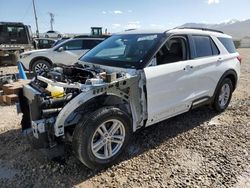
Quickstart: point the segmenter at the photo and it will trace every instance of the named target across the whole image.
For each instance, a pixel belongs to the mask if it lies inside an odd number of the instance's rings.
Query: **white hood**
[[[51,50],[52,49],[40,49],[38,50],[33,50],[22,53],[21,55],[29,54],[34,53],[47,52]]]

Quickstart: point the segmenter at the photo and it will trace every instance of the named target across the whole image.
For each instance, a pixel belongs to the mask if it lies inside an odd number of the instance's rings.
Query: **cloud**
[[[209,0],[206,2],[210,5],[211,4],[217,4],[221,1],[219,0]]]
[[[113,25],[112,23],[112,28],[115,29],[122,27],[121,26],[121,24],[115,23]]]
[[[123,14],[123,12],[119,10],[114,10],[113,13],[116,14]]]
[[[140,21],[131,21],[127,23],[124,27],[126,29],[136,29],[141,28]]]
[[[100,13],[105,14],[122,14],[124,13],[120,10],[110,10],[106,11],[108,10],[104,10]]]

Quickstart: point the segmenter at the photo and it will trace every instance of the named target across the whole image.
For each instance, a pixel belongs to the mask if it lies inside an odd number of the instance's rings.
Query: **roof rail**
[[[206,31],[210,31],[214,32],[223,33],[222,31],[213,29],[206,28],[192,27],[177,27],[174,29],[194,29]]]

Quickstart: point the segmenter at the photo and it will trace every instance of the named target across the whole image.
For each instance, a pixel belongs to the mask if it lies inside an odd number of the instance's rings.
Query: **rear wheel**
[[[94,112],[87,116],[85,116],[75,129],[73,136],[73,148],[76,155],[83,164],[92,169],[98,169],[106,167],[111,165],[117,160],[124,150],[124,149],[127,144],[132,132],[131,127],[131,119],[126,113],[119,109],[114,107],[104,107]]]
[[[232,81],[228,78],[227,78],[223,80],[219,87],[216,94],[215,93],[215,97],[214,101],[213,106],[216,111],[221,112],[225,110],[228,106],[230,102],[232,96],[233,88]]]
[[[48,61],[44,60],[38,60],[34,62],[31,69],[32,69],[33,73],[34,73],[38,75],[39,75],[43,72],[49,70],[51,67],[51,65]]]

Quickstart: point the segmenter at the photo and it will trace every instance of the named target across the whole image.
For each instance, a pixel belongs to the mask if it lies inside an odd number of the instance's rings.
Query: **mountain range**
[[[227,34],[231,35],[234,39],[241,39],[245,37],[250,37],[250,19],[240,21],[240,20],[233,19],[231,20],[217,24],[213,24],[197,23],[187,23],[180,26],[181,27],[190,27],[201,28],[205,28],[214,29],[222,31]]]

